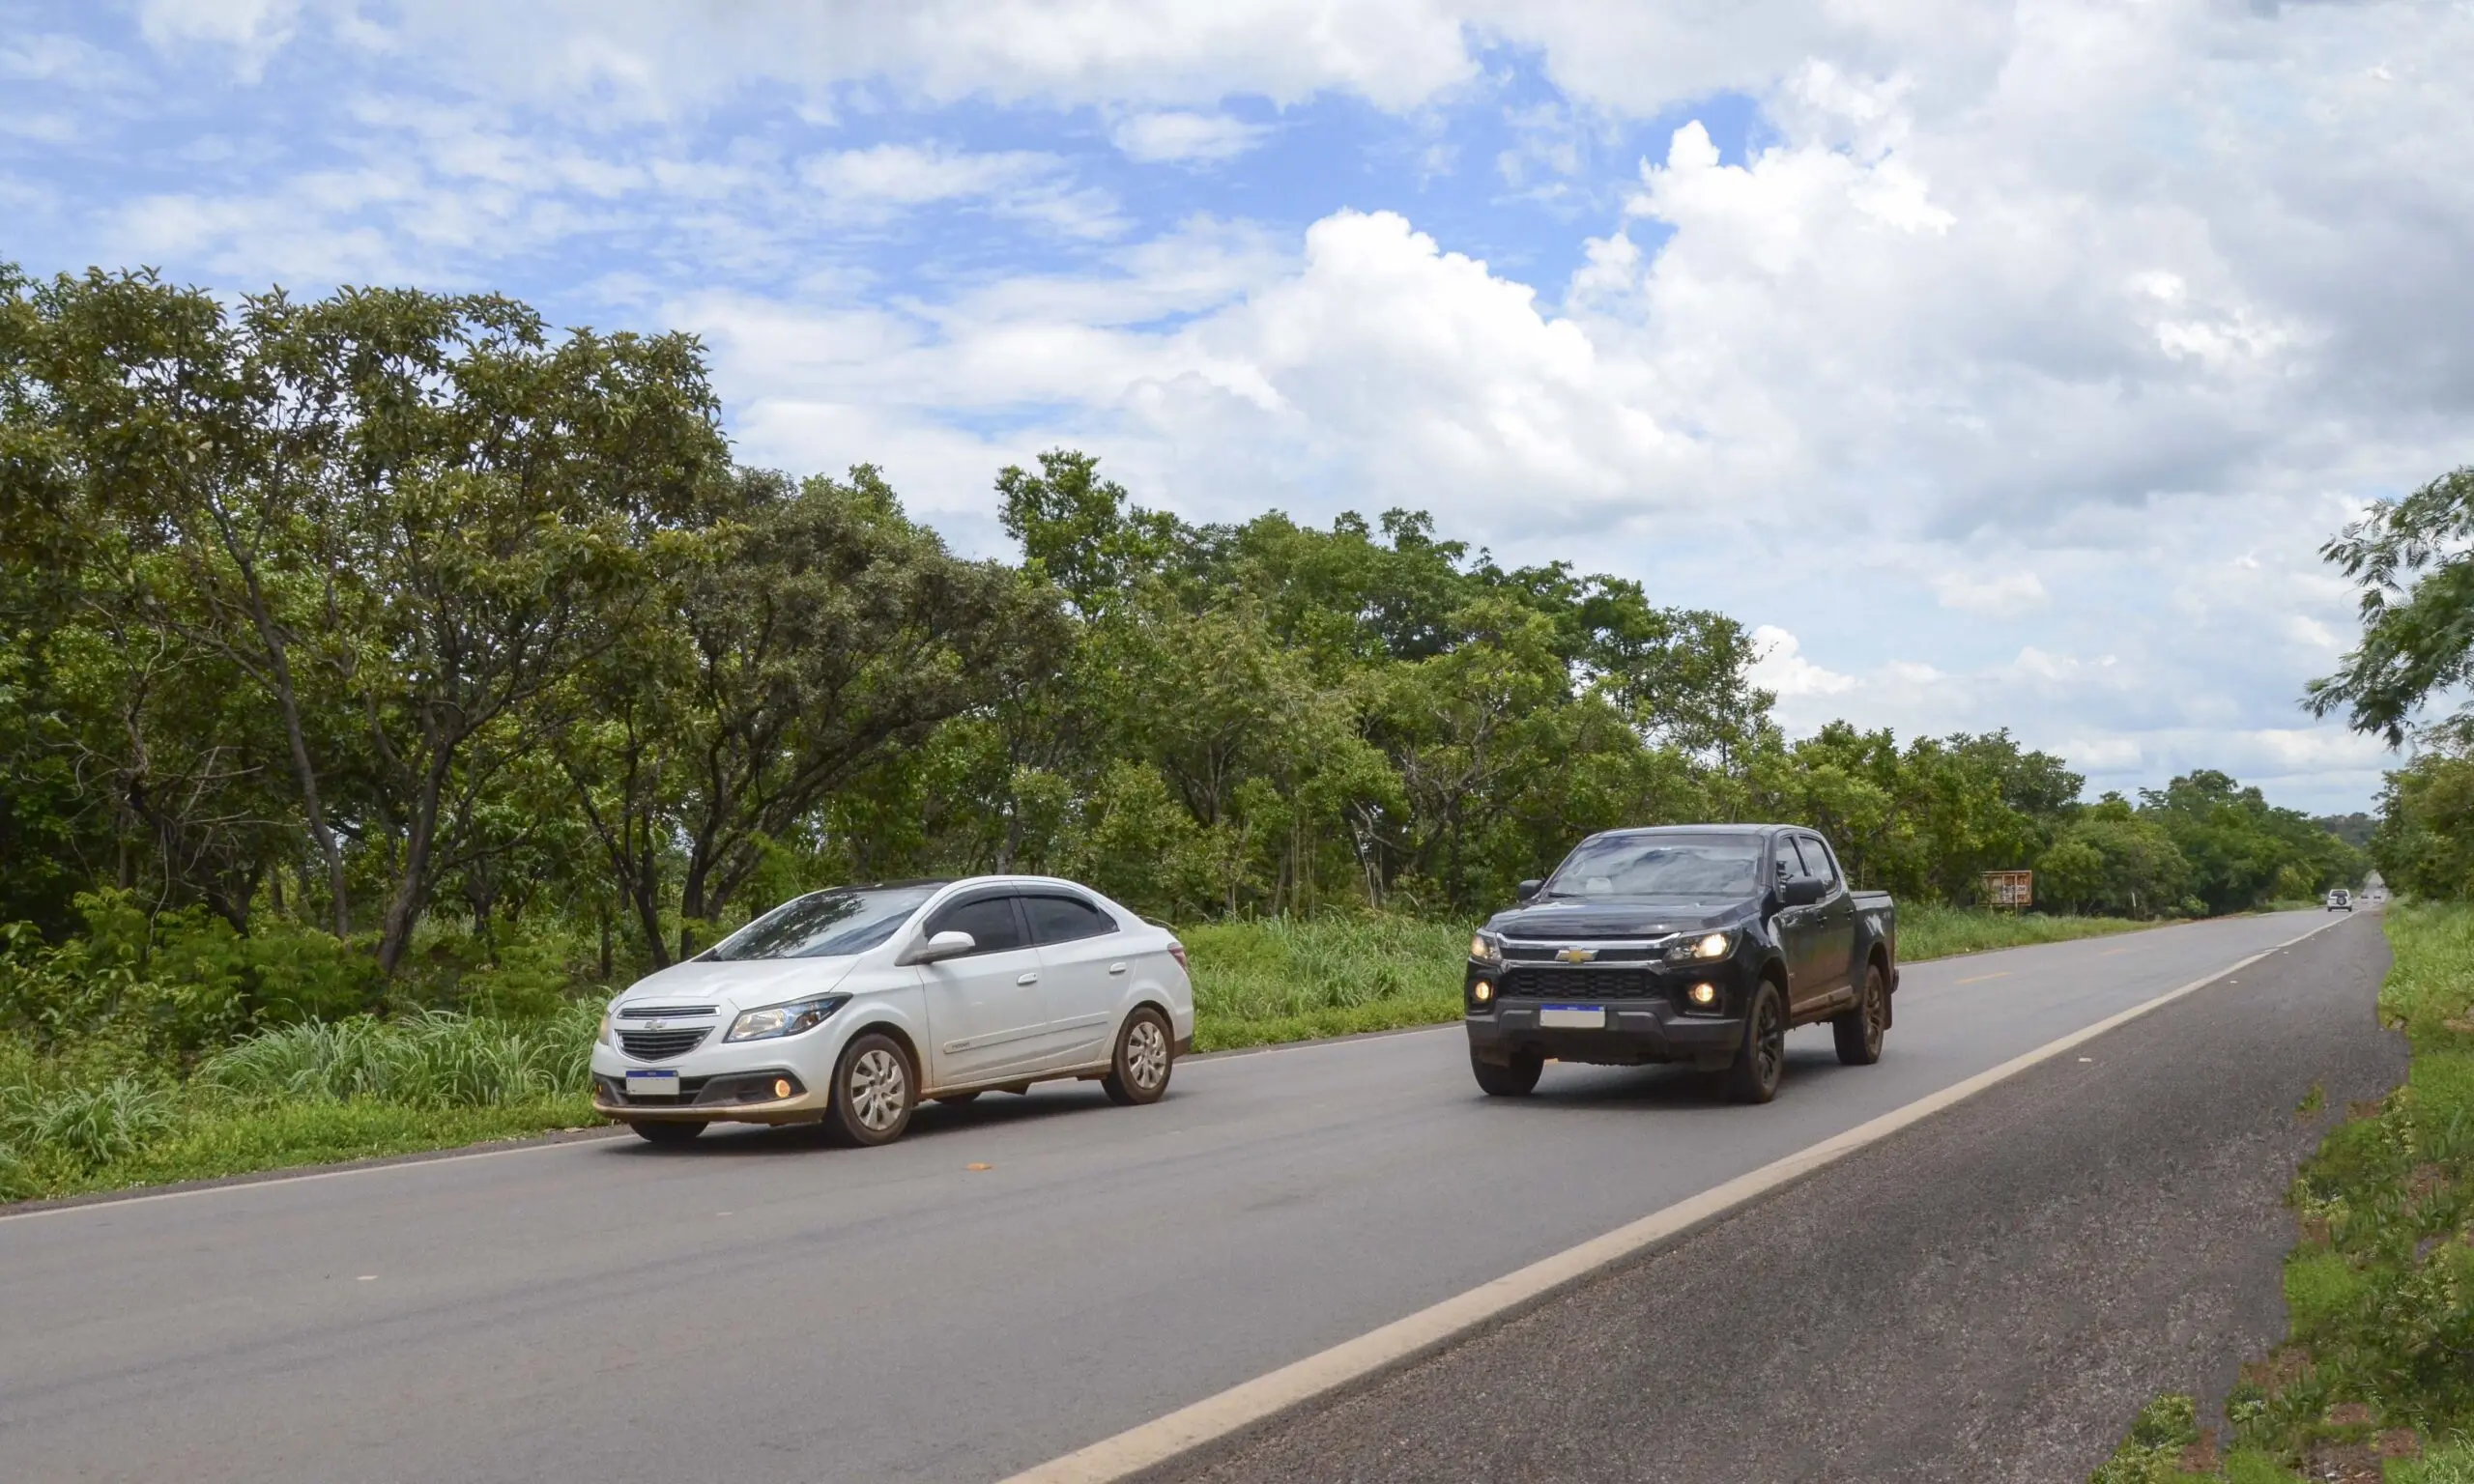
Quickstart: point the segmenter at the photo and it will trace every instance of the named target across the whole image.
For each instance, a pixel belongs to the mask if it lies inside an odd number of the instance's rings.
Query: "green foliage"
[[[1898,915],[1898,951],[1902,961],[1913,962],[1957,955],[2113,934],[2154,927],[2153,922],[2112,917],[2020,913],[1976,907],[1954,907],[1920,901],[1900,903]]]
[[[580,1004],[546,1021],[525,1024],[430,1011],[391,1021],[363,1016],[332,1022],[305,1022],[254,1036],[208,1059],[198,1071],[200,1085],[237,1098],[269,1100],[370,1099],[418,1108],[503,1106],[580,1095],[589,1089],[586,1064],[600,1008]]]
[[[2400,500],[2383,500],[2322,548],[2322,555],[2361,587],[2362,642],[2345,657],[2335,674],[2310,683],[2306,703],[2316,716],[2343,709],[2355,730],[2381,732],[2392,746],[2402,743],[2408,721],[2431,696],[2464,684],[2474,671],[2474,466],[2450,471]]]
[[[2177,1484],[2187,1476],[2179,1466],[2185,1449],[2201,1441],[2195,1403],[2191,1396],[2175,1394],[2160,1397],[2142,1410],[2131,1428],[2129,1436],[2111,1458],[2090,1475],[2090,1484]]]

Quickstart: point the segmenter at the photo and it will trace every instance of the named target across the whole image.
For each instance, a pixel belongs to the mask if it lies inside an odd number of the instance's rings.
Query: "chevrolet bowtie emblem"
[[[650,1030],[659,1030],[667,1028],[668,1024],[667,1020],[655,1019],[647,1022],[647,1028]]]
[[[1575,964],[1589,962],[1595,959],[1597,954],[1595,950],[1572,948],[1560,950],[1556,956],[1560,961]]]

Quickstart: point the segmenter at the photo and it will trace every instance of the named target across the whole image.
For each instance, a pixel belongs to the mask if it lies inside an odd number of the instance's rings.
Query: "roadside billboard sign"
[[[2023,909],[2032,904],[2032,870],[2020,870],[1983,872],[1984,894],[1988,903],[1997,907]]]

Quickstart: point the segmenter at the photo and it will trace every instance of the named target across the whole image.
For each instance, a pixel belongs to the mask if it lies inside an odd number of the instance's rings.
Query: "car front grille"
[[[647,1061],[659,1061],[676,1058],[695,1048],[708,1036],[711,1026],[656,1030],[619,1029],[617,1034],[621,1047],[632,1058]]]
[[[648,1004],[633,1004],[619,1007],[617,1013],[619,1018],[699,1018],[714,1016],[718,1013],[716,1007],[709,1005],[667,1006]]]
[[[1548,967],[1524,965],[1508,969],[1501,977],[1499,990],[1505,996],[1590,1001],[1649,998],[1661,994],[1661,986],[1647,970],[1632,968]]]

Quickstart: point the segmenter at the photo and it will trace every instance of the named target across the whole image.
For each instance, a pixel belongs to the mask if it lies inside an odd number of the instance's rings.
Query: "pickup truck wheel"
[[[1112,1102],[1122,1107],[1154,1103],[1165,1093],[1173,1062],[1173,1042],[1166,1022],[1156,1010],[1146,1006],[1132,1012],[1121,1029],[1109,1072],[1103,1079],[1103,1090]]]
[[[1470,1062],[1476,1080],[1486,1095],[1493,1097],[1523,1097],[1533,1092],[1542,1072],[1543,1058],[1534,1054],[1515,1054],[1509,1064],[1491,1063],[1479,1058],[1473,1049]]]
[[[1887,1018],[1887,990],[1882,971],[1878,965],[1869,965],[1857,1006],[1831,1019],[1836,1052],[1841,1063],[1850,1066],[1871,1066],[1880,1060]]]
[[[908,1058],[899,1043],[882,1034],[870,1033],[857,1036],[845,1049],[835,1069],[831,1105],[824,1122],[827,1133],[838,1142],[863,1147],[889,1144],[903,1134],[914,1110],[916,1079]]]
[[[1766,1103],[1774,1099],[1783,1071],[1786,1017],[1779,990],[1766,980],[1758,989],[1746,1019],[1746,1036],[1725,1076],[1728,1095],[1735,1101],[1757,1104]]]
[[[639,1137],[657,1145],[680,1145],[693,1141],[704,1132],[707,1125],[701,1121],[680,1122],[645,1120],[631,1123],[629,1127]]]

